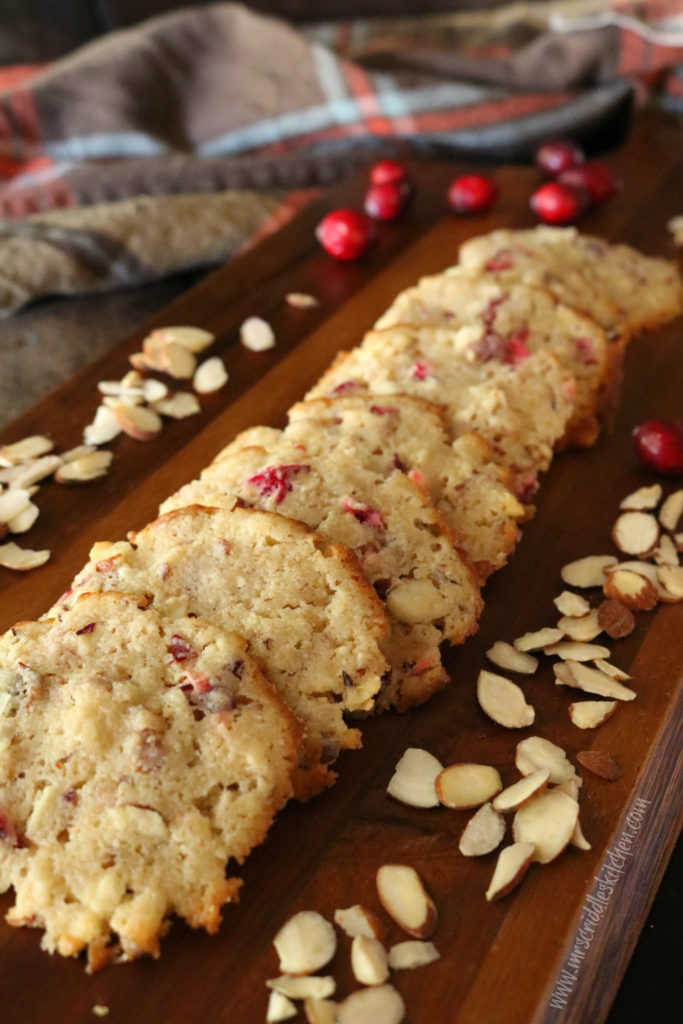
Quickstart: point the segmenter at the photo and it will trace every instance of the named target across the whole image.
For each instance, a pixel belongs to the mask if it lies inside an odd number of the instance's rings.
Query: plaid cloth
[[[144,245],[144,280],[202,262],[204,251],[225,259],[269,220],[276,223],[301,202],[302,190],[333,182],[373,155],[394,154],[407,146],[428,155],[527,160],[541,139],[560,134],[576,138],[592,151],[623,138],[634,103],[652,99],[683,117],[683,3],[664,0],[639,6],[584,0],[580,20],[571,19],[577,4],[506,5],[492,10],[398,20],[315,26],[301,30],[230,3],[182,10],[106,36],[48,67],[0,69],[0,269],[0,311],[8,312],[42,294],[116,287],[123,281],[109,270],[103,236],[110,236],[114,266],[127,265],[126,283],[133,281],[146,221],[153,217],[155,234],[176,215],[178,193],[248,192],[251,214],[220,249],[225,222],[216,216],[195,248],[189,237],[172,268]],[[43,245],[64,259],[63,273],[47,275],[43,287],[35,264],[27,281],[24,262],[39,259]],[[89,259],[95,249],[84,242],[97,231],[97,267]],[[68,244],[68,232],[79,232],[79,245]],[[154,198],[131,207],[141,195]],[[91,206],[98,204],[95,228]]]

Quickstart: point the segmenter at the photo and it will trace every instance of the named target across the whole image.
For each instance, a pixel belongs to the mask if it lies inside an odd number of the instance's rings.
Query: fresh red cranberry
[[[633,432],[633,437],[637,453],[643,463],[659,472],[672,475],[683,474],[683,427],[679,422],[668,420],[649,420],[636,427]]]
[[[365,254],[375,237],[375,227],[372,220],[365,214],[352,209],[337,209],[327,214],[319,224],[316,230],[316,237],[327,253],[340,260],[353,261]]]
[[[369,177],[371,185],[383,185],[389,183],[395,184],[400,183],[407,185],[409,184],[409,180],[407,172],[405,168],[400,162],[388,159],[384,159],[377,162],[371,167]]]
[[[447,199],[450,209],[457,214],[473,214],[485,212],[492,207],[498,197],[498,190],[491,178],[482,175],[470,174],[456,178],[452,181],[447,192]]]
[[[569,140],[555,139],[543,143],[537,150],[535,154],[535,161],[538,168],[547,176],[554,177],[564,171],[582,164],[585,158],[582,149],[577,145]]]
[[[393,220],[397,218],[406,206],[407,194],[401,182],[392,182],[388,181],[381,184],[372,185],[365,194],[364,205],[365,213],[372,218],[378,220]]]
[[[545,223],[556,225],[570,224],[575,221],[582,211],[582,199],[580,193],[575,189],[569,186],[555,182],[549,182],[535,191],[530,198],[530,205],[533,212]]]
[[[598,161],[592,161],[563,171],[557,178],[558,182],[585,191],[593,203],[600,203],[613,196],[616,192],[618,187],[617,180],[612,170],[605,164]]]

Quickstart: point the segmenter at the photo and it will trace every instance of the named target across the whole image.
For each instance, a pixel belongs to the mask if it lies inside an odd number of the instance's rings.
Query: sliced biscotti
[[[647,256],[624,244],[611,245],[603,239],[581,234],[574,228],[538,227],[519,231],[504,229],[471,239],[461,247],[459,255],[462,267],[485,270],[507,283],[520,280],[547,287],[563,302],[590,313],[619,344],[635,333],[661,325],[683,312],[683,287],[679,270],[674,262]]]
[[[517,365],[538,350],[547,349],[573,374],[576,384],[574,412],[567,426],[567,442],[590,446],[596,439],[600,428],[600,413],[609,409],[613,399],[613,380],[620,377],[617,349],[609,345],[605,332],[593,318],[561,303],[548,290],[519,283],[503,283],[484,272],[455,267],[451,272],[423,278],[417,285],[402,292],[375,326],[381,329],[401,325],[435,325],[449,328],[453,333],[453,347],[458,356],[472,363],[485,363],[496,360]]]
[[[144,953],[157,955],[172,912],[211,933],[219,927],[222,906],[236,899],[241,881],[225,875],[228,861],[242,862],[251,849],[263,840],[275,814],[292,792],[291,774],[300,739],[300,726],[267,682],[243,640],[199,618],[166,618],[131,598],[114,592],[83,595],[57,619],[20,623],[0,638],[0,765],[0,890],[15,887],[16,900],[7,917],[10,924],[44,928],[43,948],[69,956],[86,949],[91,971],[112,958],[132,959]]]
[[[352,446],[355,454],[365,466],[377,473],[388,475],[399,469],[427,491],[431,500],[440,510],[473,563],[482,582],[494,570],[505,564],[519,537],[519,523],[529,514],[508,488],[507,472],[490,460],[490,447],[484,439],[471,432],[460,435],[454,443],[450,441],[441,407],[425,400],[405,395],[392,395],[390,400],[380,402],[368,393],[297,403],[290,411],[286,436],[295,443],[303,443],[309,451],[323,443],[330,447]]]
[[[327,543],[303,524],[265,510],[189,507],[160,517],[124,542],[94,545],[89,562],[59,603],[69,605],[81,591],[118,590],[146,599],[163,615],[197,615],[226,630],[238,632],[248,641],[249,652],[262,660],[270,683],[306,728],[294,776],[295,794],[304,800],[335,781],[330,765],[342,748],[360,747],[361,734],[344,723],[345,711],[370,711],[388,666],[378,644],[388,628],[383,607],[348,550]]]
[[[518,363],[507,364],[496,361],[472,363],[455,355],[452,332],[445,328],[427,327],[419,329],[398,327],[369,332],[359,347],[348,353],[342,353],[308,394],[307,398],[330,397],[367,391],[379,396],[405,392],[440,404],[444,407],[449,429],[454,436],[470,431],[478,432],[490,444],[493,459],[513,474],[516,495],[524,501],[538,473],[550,464],[555,446],[563,437],[572,414],[575,389],[574,379],[549,352],[539,351]]]
[[[302,436],[294,440],[286,434],[272,432],[269,447],[251,446],[225,453],[202,473],[199,480],[187,485],[163,504],[162,512],[191,503],[230,507],[236,500],[303,521],[331,541],[342,544],[356,555],[366,577],[386,603],[390,616],[389,634],[382,645],[392,669],[378,698],[379,706],[406,708],[408,691],[413,703],[426,699],[448,679],[440,663],[440,642],[460,643],[475,630],[482,607],[479,584],[467,556],[460,551],[442,514],[434,507],[422,488],[397,469],[388,473],[366,465],[362,450],[350,444],[326,444],[323,431],[308,444]]]

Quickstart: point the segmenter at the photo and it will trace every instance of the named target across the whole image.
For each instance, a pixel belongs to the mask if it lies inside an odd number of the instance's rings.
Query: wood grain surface
[[[604,1020],[681,825],[679,729],[683,667],[683,605],[668,605],[640,615],[633,635],[611,644],[615,662],[633,673],[637,696],[598,731],[580,732],[568,722],[569,693],[555,688],[548,664],[524,686],[538,713],[534,730],[506,731],[490,722],[475,704],[474,683],[490,643],[554,622],[561,565],[584,554],[613,552],[609,536],[621,496],[655,478],[635,461],[629,437],[632,426],[649,417],[682,416],[683,356],[680,320],[633,343],[628,353],[623,391],[615,428],[588,452],[563,452],[543,479],[536,511],[509,566],[489,579],[479,634],[444,657],[453,682],[427,705],[404,716],[386,715],[363,723],[364,749],[340,757],[338,785],[307,805],[285,807],[265,843],[245,863],[242,902],[225,910],[223,928],[212,938],[174,922],[159,961],[144,960],[86,977],[82,963],[40,953],[40,932],[0,925],[1,1020],[7,1024],[88,1021],[95,1003],[108,1007],[111,1024],[185,1024],[196,1021],[254,1024],[265,1019],[265,981],[279,971],[271,937],[292,912],[313,907],[330,917],[336,908],[359,902],[378,909],[373,874],[388,860],[411,864],[420,871],[441,912],[434,940],[443,958],[430,966],[395,976],[406,1001],[408,1024],[532,1024]],[[402,223],[382,227],[379,246],[366,262],[337,265],[317,249],[312,236],[320,205],[177,300],[154,323],[187,322],[213,330],[231,375],[225,391],[204,399],[201,417],[167,425],[161,438],[147,445],[119,438],[111,474],[85,489],[45,486],[38,495],[42,516],[25,543],[54,551],[46,566],[22,576],[1,570],[0,627],[41,614],[70,581],[96,539],[117,539],[152,518],[161,499],[200,470],[237,431],[257,422],[277,425],[340,348],[355,344],[402,287],[455,261],[458,246],[465,238],[503,225],[530,226],[526,200],[537,179],[528,168],[497,169],[502,200],[489,215],[468,221],[443,216],[443,191],[455,168],[416,164],[417,200]],[[517,893],[491,906],[483,900],[496,858],[464,859],[456,847],[469,813],[440,809],[418,810],[394,802],[384,792],[394,765],[408,745],[425,747],[446,763],[468,759],[497,765],[506,784],[515,780],[514,749],[519,739],[533,731],[561,744],[571,755],[589,748],[610,750],[624,770],[617,782],[607,782],[582,771],[581,821],[592,851],[569,850],[549,866],[533,866]],[[620,196],[585,220],[583,229],[663,255],[673,254],[665,223],[678,209],[682,172],[678,131],[645,129],[613,159],[625,182]],[[21,417],[2,436],[6,442],[36,431],[52,435],[60,449],[76,444],[97,403],[96,381],[121,377],[149,324]],[[237,342],[238,325],[250,313],[265,316],[275,327],[279,346],[269,353],[248,353]],[[354,988],[344,939],[331,966],[341,996]],[[283,299],[292,290],[311,292],[322,300],[317,311],[293,310]],[[327,203],[357,202],[364,184],[358,177]],[[7,894],[0,902],[3,914],[12,902]],[[603,883],[612,869],[610,896]],[[389,942],[403,938],[394,928]]]

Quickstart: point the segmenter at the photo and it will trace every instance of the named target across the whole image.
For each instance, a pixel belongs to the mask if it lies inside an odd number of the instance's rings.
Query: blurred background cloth
[[[223,260],[263,231],[276,227],[322,186],[344,177],[361,162],[410,150],[428,156],[514,161],[529,160],[540,140],[558,135],[578,140],[590,154],[602,152],[623,139],[637,105],[656,104],[683,120],[683,0],[635,4],[588,0],[500,5],[482,0],[461,4],[427,0],[418,5],[407,0],[349,0],[344,6],[345,21],[311,21],[334,15],[337,0],[282,0],[278,3],[175,5],[158,0],[63,1],[73,14],[37,0],[0,0],[6,9],[0,24],[0,280],[0,316],[44,295],[103,290],[153,279],[186,268]],[[23,31],[29,20],[44,32]],[[149,12],[156,16],[125,28]],[[290,19],[270,17],[269,8]]]

